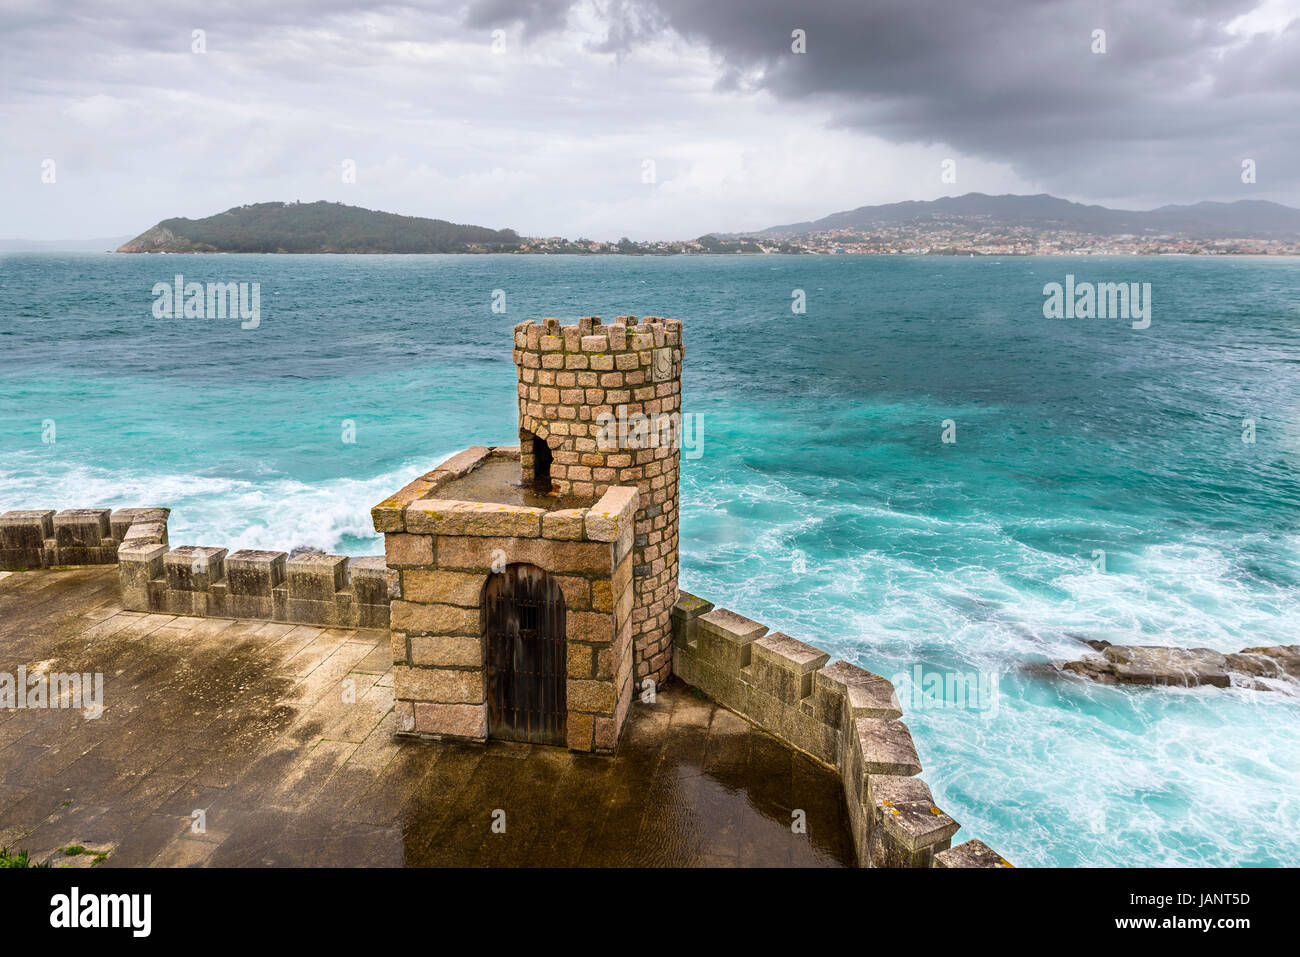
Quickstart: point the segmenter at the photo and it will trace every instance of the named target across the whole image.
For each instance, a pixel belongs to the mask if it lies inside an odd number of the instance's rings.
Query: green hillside
[[[510,251],[518,246],[519,236],[511,229],[500,230],[433,219],[405,216],[321,201],[312,203],[264,203],[237,207],[204,219],[171,218],[163,221],[117,249],[123,252],[334,253],[454,253],[484,251]]]

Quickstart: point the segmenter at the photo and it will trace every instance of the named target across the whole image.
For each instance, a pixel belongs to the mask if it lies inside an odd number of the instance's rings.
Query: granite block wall
[[[922,765],[891,682],[845,661],[830,662],[830,655],[784,633],[770,633],[767,626],[683,592],[673,608],[673,673],[724,706],[841,774],[859,864],[876,867],[1007,867],[1012,866],[977,840],[952,848],[959,824],[935,805],[929,788],[919,776]]]
[[[166,543],[144,536],[126,538],[117,551],[124,609],[200,617],[262,619],[332,627],[387,628],[389,624],[389,575],[383,556],[360,558],[312,553],[290,556],[284,552],[253,550],[228,551],[220,547],[186,546],[169,548]]]
[[[117,563],[117,550],[134,525],[148,526],[148,532],[166,542],[169,509],[153,507],[114,509],[100,508],[17,510],[0,513],[0,569],[9,571],[67,566]]]

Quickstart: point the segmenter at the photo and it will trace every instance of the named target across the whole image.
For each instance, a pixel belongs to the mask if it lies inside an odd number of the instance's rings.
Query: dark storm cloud
[[[1227,29],[1235,19],[1260,7],[1260,0],[1147,0],[1112,4],[1093,0],[885,0],[615,0],[605,7],[610,29],[602,50],[628,51],[666,27],[707,46],[719,59],[721,90],[763,90],[792,105],[807,102],[829,107],[835,123],[900,142],[949,144],[957,153],[1008,163],[1020,173],[1064,191],[1104,196],[1165,194],[1197,199],[1240,185],[1240,161],[1250,157],[1259,164],[1259,190],[1294,190],[1300,186],[1300,123],[1300,20],[1281,32],[1245,34]],[[807,52],[798,56],[790,50],[792,30],[806,30]],[[1091,51],[1095,29],[1106,31],[1106,53]]]
[[[562,28],[566,22],[568,11],[573,4],[573,0],[534,0],[530,3],[517,0],[474,0],[466,10],[465,25],[472,28],[497,29],[516,24],[521,26],[525,39]]]
[[[1300,4],[1300,0],[1125,0],[951,0],[533,0],[276,0],[61,0],[4,0],[0,5],[0,237],[70,238],[135,233],[167,215],[205,215],[240,203],[282,198],[321,198],[545,234],[678,238],[712,230],[756,229],[868,204],[967,192],[1052,192],[1077,200],[1138,207],[1210,199],[1258,198],[1300,204]],[[1089,52],[1092,30],[1107,30],[1107,54]],[[342,184],[339,169],[345,158],[361,170],[356,183]],[[1241,183],[1241,160],[1258,163],[1258,184]],[[943,158],[956,158],[957,182],[940,181]],[[793,29],[807,31],[807,53],[790,52]],[[190,52],[195,29],[206,31],[206,56]],[[653,188],[641,178],[647,157],[659,163]],[[40,180],[45,160],[57,161],[58,183]],[[498,28],[509,37],[499,49],[489,35]]]

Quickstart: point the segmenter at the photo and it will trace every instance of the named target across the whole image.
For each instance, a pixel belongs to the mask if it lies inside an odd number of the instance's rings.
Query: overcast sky
[[[0,238],[61,239],[135,235],[166,216],[202,217],[245,202],[321,199],[544,235],[614,239],[684,238],[810,219],[855,206],[970,192],[1048,192],[1071,199],[1134,208],[1202,200],[1271,199],[1300,207],[1300,0],[532,0],[363,4],[340,0],[0,2]],[[1242,160],[1256,162],[1257,183],[1242,183]],[[945,159],[955,160],[956,184],[940,179]],[[1093,53],[1094,30],[1105,30],[1106,53]],[[792,52],[794,30],[805,31],[806,53]],[[356,183],[342,182],[346,160],[356,163]],[[203,30],[206,53],[193,52],[195,30]],[[46,160],[53,160],[54,183],[41,182]]]

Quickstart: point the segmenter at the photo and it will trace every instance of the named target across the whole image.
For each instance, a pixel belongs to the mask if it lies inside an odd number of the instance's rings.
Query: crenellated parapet
[[[257,619],[334,627],[387,628],[389,623],[389,575],[383,556],[361,558],[313,553],[294,555],[277,551],[241,550],[231,553],[219,547],[183,546],[171,550],[166,544],[143,537],[122,542],[118,563],[125,610],[203,617]]]
[[[170,547],[168,533],[169,508],[141,507],[118,509],[16,510],[0,514],[0,570],[21,570],[67,566],[118,564],[125,610],[205,617],[259,619],[336,627],[387,628],[389,623],[389,574],[383,556],[361,557],[248,550],[229,553],[225,548],[196,546]]]
[[[0,513],[0,570],[20,570],[80,565],[114,564],[118,561],[117,552],[133,527],[138,525],[140,534],[149,534],[166,543],[170,509],[154,507],[112,509],[105,508],[17,510]]]
[[[843,660],[830,662],[830,656],[817,648],[684,592],[673,609],[673,671],[680,678],[778,738],[836,770],[842,778],[856,853],[862,867],[1008,867],[1012,866],[980,842],[974,840],[953,848],[951,842],[960,825],[935,805],[929,788],[919,776],[922,764],[891,682]]]

